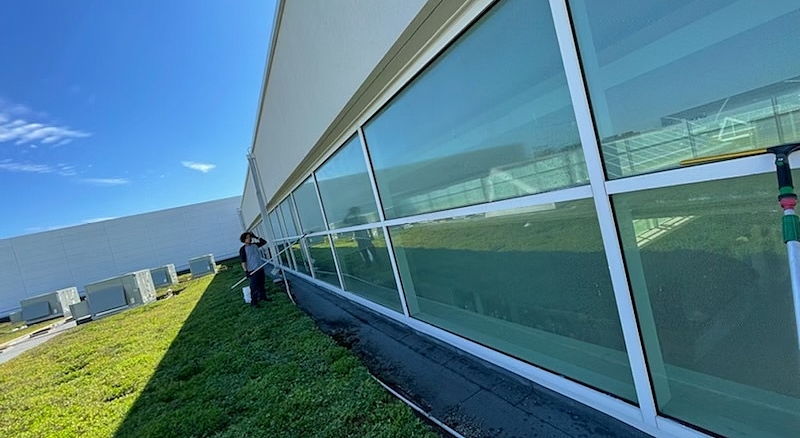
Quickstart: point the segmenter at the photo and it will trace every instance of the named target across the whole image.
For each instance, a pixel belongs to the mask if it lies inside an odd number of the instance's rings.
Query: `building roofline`
[[[248,149],[248,153],[254,153],[258,131],[262,114],[266,93],[268,78],[270,73],[281,20],[284,9],[285,0],[276,0],[269,46],[267,52],[259,98],[256,116],[254,123],[251,146]],[[244,202],[244,193],[246,189],[248,179],[250,174],[249,165],[242,189],[242,206]]]

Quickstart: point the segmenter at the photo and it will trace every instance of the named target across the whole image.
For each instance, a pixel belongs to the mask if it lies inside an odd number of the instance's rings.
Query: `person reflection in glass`
[[[363,261],[368,264],[373,264],[376,260],[376,252],[369,229],[365,229],[361,230],[353,231],[353,239],[357,242],[358,251]],[[349,209],[348,212],[343,221],[348,226],[353,226],[367,223],[358,206],[354,206]]]

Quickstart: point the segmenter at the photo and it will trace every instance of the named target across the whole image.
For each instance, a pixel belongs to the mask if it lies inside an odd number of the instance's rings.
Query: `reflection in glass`
[[[776,113],[780,114],[780,120],[779,133],[783,142],[786,139],[796,139],[800,138],[800,93],[789,96],[782,96],[776,99]]]
[[[800,3],[789,1],[764,2],[755,0],[729,1],[676,0],[665,2],[626,0],[607,2],[569,0],[608,177],[616,178],[674,167],[683,159],[758,148],[800,140],[797,130],[785,129],[785,122],[797,117],[797,106],[785,103],[796,99],[800,86],[800,34],[796,30],[800,17]]]
[[[393,218],[543,192],[587,183],[588,179],[565,75],[548,3],[543,1],[503,0],[480,20],[366,125],[364,131],[386,217]]]
[[[328,236],[316,236],[307,238],[307,242],[310,256],[309,262],[313,268],[315,278],[330,284],[338,288],[341,287]]]
[[[325,230],[325,225],[321,209],[314,185],[314,181],[312,177],[308,177],[295,191],[293,195],[297,206],[297,210],[303,233],[311,233]]]
[[[311,276],[311,272],[309,262],[306,257],[304,248],[303,247],[305,239],[301,239],[297,241],[293,241],[291,248],[292,253],[297,266],[297,270]]]
[[[290,197],[287,197],[279,206],[279,210],[281,214],[281,218],[288,236],[295,236],[299,234],[296,227],[293,213],[294,209]]]
[[[279,242],[277,245],[277,249],[279,252],[279,258],[282,265],[290,269],[294,269],[294,264],[293,266],[291,255],[289,244],[286,242]]]
[[[639,321],[660,412],[725,436],[795,437],[800,427],[800,355],[797,343],[787,256],[781,233],[781,209],[776,200],[777,187],[773,174],[762,175],[615,195],[613,201]]]
[[[411,316],[633,402],[636,397],[595,210],[591,200],[579,200],[433,222],[409,224],[391,228],[390,233]]]
[[[337,258],[342,272],[345,290],[402,313],[402,308],[383,232],[378,228],[373,228],[335,234],[334,244]]]
[[[274,239],[279,239],[284,237],[284,233],[282,232],[282,228],[280,225],[277,214],[278,210],[277,208],[268,214],[270,225],[273,235]]]
[[[268,240],[268,236],[264,221],[260,220],[256,226],[255,231],[257,235],[267,240]],[[264,245],[259,249],[261,253],[265,260],[269,260],[271,256],[270,255],[270,245]]]
[[[320,195],[325,213],[331,229],[352,226],[354,221],[362,223],[370,223],[379,221],[374,196],[369,178],[360,140],[354,136],[316,171]]]

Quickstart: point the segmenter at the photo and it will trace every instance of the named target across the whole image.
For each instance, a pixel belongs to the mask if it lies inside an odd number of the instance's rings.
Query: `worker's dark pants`
[[[251,294],[251,305],[256,306],[262,300],[266,300],[265,283],[265,273],[263,268],[257,270],[250,274],[249,279],[249,283]]]

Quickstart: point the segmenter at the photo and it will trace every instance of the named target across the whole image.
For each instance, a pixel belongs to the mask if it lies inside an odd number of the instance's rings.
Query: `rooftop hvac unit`
[[[22,318],[28,325],[54,318],[71,316],[69,305],[80,301],[79,295],[76,287],[71,287],[40,295],[25,299],[20,301],[21,307]]]
[[[156,300],[155,287],[149,270],[141,270],[89,284],[85,286],[86,298],[91,316],[96,317],[101,314],[129,306],[145,304]]]
[[[214,259],[213,254],[209,254],[191,259],[189,261],[189,266],[192,278],[197,278],[206,275],[210,274],[215,273],[215,263]]]
[[[91,313],[89,307],[88,301],[84,300],[69,306],[73,318],[77,324],[81,324],[86,321],[91,320]]]
[[[9,318],[11,323],[14,324],[22,322],[23,320],[21,311],[16,311],[9,314]]]
[[[174,264],[169,264],[164,266],[156,268],[150,269],[150,273],[154,284],[156,288],[169,285],[176,284],[178,283],[178,279],[176,271]]]

